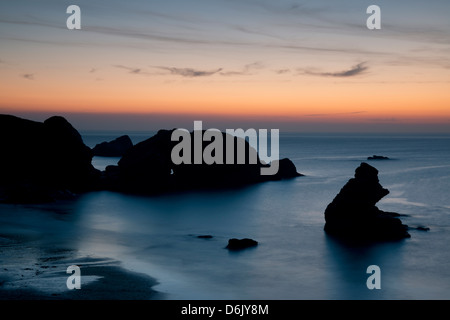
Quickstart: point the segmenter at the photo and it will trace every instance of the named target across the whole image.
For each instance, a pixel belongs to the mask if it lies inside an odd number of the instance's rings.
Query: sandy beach
[[[67,246],[60,246],[52,241],[48,241],[45,236],[32,230],[22,229],[17,226],[6,226],[3,223],[0,235],[0,300],[134,300],[144,300],[163,299],[164,295],[152,289],[158,282],[154,279],[144,274],[133,272],[124,268],[119,261],[109,258],[86,256],[79,256],[76,250]],[[65,272],[70,265],[80,266],[81,276],[81,289],[68,289],[66,282],[71,275]]]

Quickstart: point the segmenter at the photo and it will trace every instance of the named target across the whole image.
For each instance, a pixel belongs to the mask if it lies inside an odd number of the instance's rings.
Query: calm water
[[[450,197],[450,136],[324,135],[282,134],[280,142],[280,155],[292,159],[298,170],[307,176],[287,181],[265,183],[238,190],[223,192],[193,193],[155,197],[140,197],[108,192],[96,192],[83,195],[66,214],[54,214],[15,207],[15,218],[51,235],[50,240],[73,246],[82,255],[109,257],[122,261],[127,268],[153,276],[161,283],[154,288],[165,293],[169,299],[450,299]],[[367,161],[379,170],[380,183],[392,192],[378,204],[379,209],[411,215],[401,219],[410,226],[424,225],[432,229],[428,232],[411,230],[411,238],[398,242],[356,247],[349,247],[327,237],[323,231],[324,221],[323,212],[360,163],[373,154],[388,156],[392,161]],[[234,253],[224,249],[229,238],[241,238],[246,237],[259,241],[259,247]],[[381,269],[381,290],[368,290],[366,285],[368,265],[378,265]],[[92,147],[97,143],[114,138],[121,134],[109,135],[84,135],[85,143]],[[95,157],[93,163],[101,169],[119,159]],[[150,135],[131,135],[132,140],[137,143]],[[198,239],[197,235],[212,235],[213,239]],[[2,212],[2,220],[9,219]]]

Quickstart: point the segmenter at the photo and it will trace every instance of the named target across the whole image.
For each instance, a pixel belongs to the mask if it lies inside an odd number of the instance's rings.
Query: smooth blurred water
[[[53,224],[50,238],[72,246],[82,255],[109,257],[121,260],[128,269],[152,275],[160,282],[154,289],[167,293],[168,299],[450,299],[450,197],[450,136],[326,135],[282,134],[280,142],[280,156],[292,159],[300,173],[307,175],[292,180],[264,183],[237,190],[214,192],[199,192],[153,197],[142,197],[109,192],[94,192],[83,195],[65,214],[29,213],[16,207],[15,215],[38,228],[49,228]],[[380,183],[392,192],[377,204],[380,209],[411,215],[401,219],[410,226],[427,226],[432,229],[428,232],[412,230],[410,240],[366,246],[349,246],[329,237],[323,231],[325,209],[363,160],[378,168]],[[258,247],[238,252],[230,252],[224,248],[230,238],[252,238],[259,242]],[[366,285],[367,275],[366,270],[369,265],[378,265],[381,269],[381,290],[369,290]],[[118,134],[109,137],[94,135],[84,136],[85,142],[91,147],[97,143],[115,138]],[[95,157],[93,163],[100,168],[118,160]],[[393,160],[384,161],[366,161],[367,157],[374,154],[388,156]],[[136,143],[149,136],[134,135],[132,139]],[[199,239],[197,235],[212,235],[213,239]],[[33,215],[33,220],[26,220],[27,215]]]

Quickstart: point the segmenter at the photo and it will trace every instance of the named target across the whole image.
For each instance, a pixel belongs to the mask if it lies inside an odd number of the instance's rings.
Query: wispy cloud
[[[368,67],[366,66],[366,62],[363,62],[351,67],[350,69],[336,72],[322,72],[316,71],[309,69],[300,69],[298,73],[302,74],[327,77],[350,77],[357,76],[364,73],[368,70]]]
[[[329,8],[322,6],[323,7],[316,6],[314,7],[308,4],[295,3],[279,1],[272,1],[250,0],[230,0],[228,1],[233,2],[238,5],[250,7],[253,10],[262,10],[268,13],[273,14],[278,14],[284,17],[288,14],[294,15],[298,17],[299,15],[307,16],[316,15],[320,14]]]
[[[174,75],[178,75],[184,77],[203,77],[215,75],[223,70],[222,68],[217,69],[208,71],[195,69],[191,68],[183,68],[171,67],[160,66],[156,67],[156,68],[167,71],[171,74]]]
[[[189,35],[179,36],[178,28],[171,32],[163,32],[155,30],[138,29],[125,26],[119,27],[83,25],[83,32],[101,35],[105,35],[140,40],[144,42],[156,42],[190,46],[197,45],[210,47],[215,46],[257,48],[285,49],[298,51],[313,52],[377,55],[378,56],[386,54],[385,52],[377,52],[355,48],[342,48],[323,46],[293,45],[290,38],[271,32],[266,32],[264,28],[230,25],[227,26],[232,29],[251,34],[258,34],[272,38],[276,38],[282,42],[270,42],[260,39],[251,39],[251,41],[244,41],[240,38],[234,38],[222,39],[217,37],[213,34],[207,35],[194,30]],[[64,41],[58,41],[43,37],[12,36],[0,35],[0,39],[7,40],[56,45],[60,45],[64,46],[68,44],[76,46],[82,45],[99,46],[105,46],[112,45],[107,42],[91,43],[80,43],[65,38]],[[53,28],[66,31],[65,25],[50,22],[42,21],[37,18],[32,16],[29,21],[23,20],[11,20],[0,17],[0,23],[16,24],[21,25]],[[293,7],[287,7],[282,10],[298,10]],[[130,44],[125,43],[120,46],[130,47]],[[260,5],[256,0],[255,5]],[[201,25],[196,27],[201,30]],[[269,5],[271,4],[267,3],[261,6]]]
[[[221,75],[226,76],[233,76],[246,75],[250,75],[255,74],[255,71],[263,69],[265,67],[263,63],[259,62],[255,62],[246,65],[241,69],[243,70],[235,71],[225,71],[220,73]]]
[[[209,70],[186,67],[155,66],[150,66],[151,69],[147,69],[140,67],[134,67],[123,65],[113,65],[114,67],[122,69],[127,70],[129,74],[140,75],[150,75],[157,76],[172,75],[190,78],[203,77],[208,77],[216,75],[227,76],[234,76],[253,75],[257,73],[257,71],[265,68],[264,64],[260,62],[255,62],[244,65],[241,70],[234,70],[228,71],[221,67],[215,69]],[[96,71],[96,69],[92,69],[90,72],[92,73]]]
[[[22,74],[21,76],[26,79],[29,80],[35,80],[34,74]]]
[[[150,71],[140,67],[133,67],[122,65],[114,65],[114,67],[122,69],[127,70],[129,74],[140,75],[144,75],[151,76],[149,75],[157,76],[172,75],[186,77],[190,78],[201,77],[205,77],[212,76],[219,73],[224,69],[220,68],[211,70],[203,70],[191,68],[185,68],[162,66],[151,66],[152,69],[155,69],[159,71]]]
[[[121,65],[114,65],[114,67],[122,69],[128,70],[128,73],[138,75],[150,75],[151,73],[142,69],[143,68],[137,68]]]
[[[53,23],[39,19],[38,18],[33,16],[27,15],[27,19],[26,20],[20,19],[10,19],[2,17],[0,17],[0,23],[4,24],[25,25],[35,26],[48,27],[62,29],[64,29],[65,25],[58,25],[57,23]]]
[[[104,35],[120,36],[121,37],[132,38],[147,41],[154,41],[175,43],[179,44],[198,45],[202,45],[223,44],[227,45],[232,44],[237,44],[233,42],[218,41],[211,39],[210,40],[197,37],[193,37],[189,38],[157,33],[151,33],[147,31],[129,30],[125,28],[120,28],[93,26],[87,26],[82,30],[86,31]]]
[[[273,71],[277,74],[281,75],[282,74],[286,74],[291,73],[291,70],[289,69],[281,69]]]
[[[247,26],[235,25],[231,25],[230,28],[237,31],[247,34],[253,35],[266,37],[267,38],[279,40],[284,41],[286,40],[286,38],[282,36],[270,33],[271,32],[255,29],[253,29]]]

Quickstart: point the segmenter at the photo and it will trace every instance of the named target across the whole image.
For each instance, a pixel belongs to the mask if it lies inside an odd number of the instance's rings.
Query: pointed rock
[[[325,225],[324,229],[328,234],[351,239],[382,240],[396,240],[410,237],[407,231],[408,227],[402,223],[397,214],[382,211],[374,205],[390,192],[381,186],[378,179],[378,170],[366,163],[362,163],[355,171],[355,177],[349,180],[334,199],[327,207],[325,211]]]

